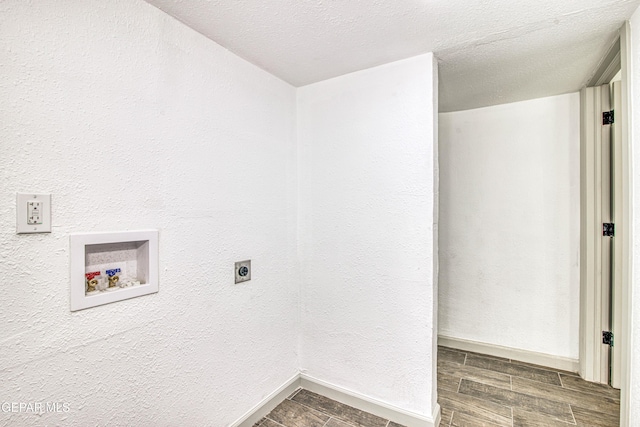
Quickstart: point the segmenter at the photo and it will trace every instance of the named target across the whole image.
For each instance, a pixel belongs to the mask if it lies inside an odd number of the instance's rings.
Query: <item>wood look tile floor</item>
[[[540,427],[570,426],[619,427],[620,391],[607,386],[588,382],[583,380],[576,374],[480,354],[439,347],[438,352],[438,398],[442,415],[440,426],[503,426],[514,427],[525,426]]]
[[[441,407],[441,418],[440,427],[492,427],[496,426],[515,427],[566,427],[570,426],[613,427],[619,426],[620,391],[607,386],[584,381],[576,374],[490,356],[439,347],[438,352],[438,400]],[[405,427],[391,421],[343,404],[304,389],[298,389],[253,427]]]
[[[377,416],[338,402],[305,389],[299,389],[286,399],[264,418],[254,425],[254,427],[406,427]]]

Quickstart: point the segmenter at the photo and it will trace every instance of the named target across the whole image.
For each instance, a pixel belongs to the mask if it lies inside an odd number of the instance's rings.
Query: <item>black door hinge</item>
[[[604,112],[603,113],[603,125],[609,125],[614,123],[614,110],[610,110],[612,111]]]
[[[602,343],[611,346],[609,347],[613,347],[614,345],[614,337],[612,332],[608,331],[603,331],[602,334]]]
[[[603,223],[603,236],[614,237],[615,232],[614,227],[614,223]]]

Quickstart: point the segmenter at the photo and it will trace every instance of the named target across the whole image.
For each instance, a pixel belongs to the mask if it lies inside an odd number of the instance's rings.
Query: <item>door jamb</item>
[[[622,131],[622,224],[620,237],[622,238],[622,250],[625,255],[622,261],[622,316],[621,333],[626,345],[622,350],[621,361],[621,394],[620,427],[630,427],[629,410],[631,344],[631,303],[632,299],[631,276],[632,255],[631,238],[631,205],[630,201],[631,187],[631,154],[630,147],[631,123],[630,86],[631,78],[631,35],[629,22],[625,21],[620,30],[620,52],[622,80],[621,85],[621,114],[623,124]]]
[[[624,256],[622,260],[622,305],[620,339],[615,341],[627,344],[622,348],[621,379],[620,427],[630,427],[630,385],[631,303],[632,299],[631,278],[632,255],[631,238],[631,159],[630,153],[631,113],[630,97],[631,61],[630,25],[626,20],[619,31],[619,40],[610,49],[589,85],[609,83],[613,63],[619,60],[622,77],[621,111],[614,113],[625,123],[621,130],[622,136],[622,198],[621,202],[622,222],[620,226],[616,225],[616,237],[622,240],[622,249]],[[583,276],[587,271],[588,266],[582,263],[587,261],[584,256],[585,235],[583,233],[581,243],[581,280],[580,317],[580,374],[588,380],[594,369],[600,369],[593,365],[596,360],[593,353],[587,354],[588,344],[587,339],[592,339],[594,332],[593,314],[588,303],[588,296],[593,294],[596,281]],[[584,124],[586,100],[581,98],[581,116]],[[581,173],[581,187],[586,184],[585,176]],[[583,148],[585,135],[581,135],[581,157]],[[581,221],[584,221],[584,212],[581,212]],[[584,88],[580,96],[584,98],[585,92]],[[619,49],[619,56],[614,52]],[[587,196],[583,191],[581,197]],[[585,207],[582,200],[581,209]],[[586,128],[582,126],[582,134]]]
[[[609,320],[604,318],[608,295],[603,292],[603,279],[607,281],[609,266],[603,262],[603,240],[605,239],[599,231],[603,222],[609,222],[608,217],[603,219],[602,198],[602,145],[607,135],[608,127],[603,127],[601,118],[602,112],[609,109],[609,89],[607,85],[596,87],[583,88],[581,92],[581,118],[580,175],[581,179],[580,218],[581,227],[580,238],[580,326],[579,369],[581,377],[588,381],[601,383],[606,382],[608,375],[602,368],[608,361],[608,354],[602,343],[602,333]]]

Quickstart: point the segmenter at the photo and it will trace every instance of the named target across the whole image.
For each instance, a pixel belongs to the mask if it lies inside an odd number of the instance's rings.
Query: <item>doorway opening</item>
[[[630,171],[628,82],[630,77],[629,26],[626,22],[620,31],[620,37],[610,50],[588,86],[581,91],[581,187],[580,356],[580,374],[585,380],[606,384],[621,390],[621,409],[620,426],[628,426],[628,367],[629,335],[630,237]]]

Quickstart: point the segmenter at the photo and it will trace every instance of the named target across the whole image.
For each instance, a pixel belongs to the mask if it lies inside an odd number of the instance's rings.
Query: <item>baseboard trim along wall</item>
[[[277,405],[292,394],[296,390],[299,388],[300,380],[300,375],[296,374],[276,390],[267,396],[244,415],[228,427],[252,427],[258,421],[273,410]]]
[[[358,393],[301,373],[301,387],[308,390],[356,408],[390,420],[408,427],[428,427],[437,426],[440,420],[440,409],[438,405],[430,418],[401,409]]]
[[[229,427],[251,427],[270,412],[283,400],[292,394],[297,388],[303,388],[356,408],[390,420],[408,427],[433,427],[438,425],[440,421],[440,408],[437,404],[431,418],[407,411],[358,393],[304,374],[298,374],[277,389]]]
[[[579,368],[579,360],[519,349],[510,348],[492,344],[484,343],[440,335],[438,336],[438,345],[448,347],[465,351],[469,351],[499,357],[506,358],[565,371],[574,372],[578,372]]]

